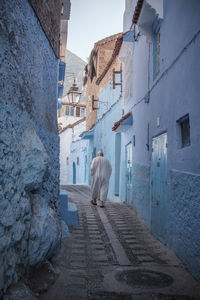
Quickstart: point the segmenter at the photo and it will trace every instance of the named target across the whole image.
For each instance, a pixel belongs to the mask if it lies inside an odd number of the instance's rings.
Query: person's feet
[[[100,200],[100,207],[103,208],[104,206],[103,201]]]
[[[97,204],[96,200],[92,199],[91,202],[91,204],[96,205],[97,205]]]

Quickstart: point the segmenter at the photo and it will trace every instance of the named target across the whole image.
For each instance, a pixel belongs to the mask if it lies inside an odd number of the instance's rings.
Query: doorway
[[[153,234],[163,242],[165,241],[165,237],[166,235],[165,231],[166,219],[166,211],[167,189],[167,132],[157,137],[153,138],[152,143],[152,192],[151,215],[151,229]]]
[[[115,136],[115,196],[119,196],[119,192],[120,178],[120,169],[121,153],[121,133],[117,133]]]
[[[73,164],[73,184],[76,184],[76,165],[74,161]]]
[[[132,144],[131,142],[127,145],[126,146],[126,200],[127,204],[131,205],[132,203]]]

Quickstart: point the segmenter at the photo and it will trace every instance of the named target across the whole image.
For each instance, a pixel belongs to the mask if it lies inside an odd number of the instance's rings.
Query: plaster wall
[[[68,173],[67,157],[70,157],[70,146],[72,142],[72,128],[68,128],[67,130],[63,131],[60,135],[60,185],[64,185],[67,184],[68,181],[70,181],[70,177]]]
[[[101,119],[105,113],[107,113],[116,102],[117,101],[120,99],[121,95],[121,86],[116,86],[114,90],[113,87],[113,81],[111,80],[107,85],[107,86],[100,91],[99,96],[99,106],[98,111],[97,120],[101,120]],[[116,77],[116,82],[120,82],[121,81],[121,77],[120,74],[117,74]]]
[[[59,58],[60,56],[60,18],[61,14],[62,4],[60,0],[53,0],[55,1],[47,0],[43,2],[39,0],[29,0],[36,14],[40,21],[40,23],[57,57]]]
[[[62,116],[58,118],[58,123],[61,124],[62,128],[63,128],[68,125],[71,124],[75,123],[77,121],[82,119],[82,117],[66,116],[67,115],[63,116]]]
[[[59,139],[57,133],[57,86],[58,62],[50,44],[29,2],[23,0],[6,1],[2,0],[0,8],[0,102],[1,107],[0,122],[0,193],[1,197],[0,210],[0,297],[12,283],[18,281],[28,268],[39,264],[56,255],[59,250],[61,236],[60,223],[57,212],[58,206],[59,182]]]
[[[123,18],[123,31],[125,32],[129,30],[132,24],[132,21],[134,9],[137,2],[137,0],[126,0],[125,3],[125,10]]]
[[[71,184],[73,179],[72,172],[70,169],[71,167],[70,160],[71,162],[71,145],[73,141],[80,140],[80,139],[79,135],[84,131],[85,131],[86,126],[86,122],[85,121],[71,128],[68,128],[61,133],[60,136],[60,185]],[[67,162],[67,157],[69,158],[68,163]]]
[[[73,163],[75,163],[76,167],[76,183],[79,184],[89,184],[90,165],[88,162],[88,141],[86,140],[80,140],[76,141],[71,144],[71,149],[70,162],[69,169],[70,179],[69,183],[72,184],[73,182]],[[78,157],[78,161],[77,159]]]

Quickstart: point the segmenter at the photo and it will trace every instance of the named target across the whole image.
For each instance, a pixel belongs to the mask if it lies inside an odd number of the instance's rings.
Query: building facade
[[[127,65],[123,60],[124,80],[124,91],[130,90],[129,95],[124,96],[124,114],[131,113],[133,117],[133,123],[122,135],[121,141],[122,145],[121,159],[123,164],[121,176],[127,179],[125,185],[120,187],[120,198],[135,208],[140,216],[151,230],[153,234],[175,252],[188,267],[196,278],[200,279],[200,241],[197,237],[200,224],[200,158],[198,149],[200,145],[200,135],[197,124],[200,111],[200,105],[198,100],[199,88],[198,80],[200,73],[200,61],[198,57],[198,52],[200,40],[199,19],[200,5],[199,1],[153,1],[149,0],[143,1],[126,1],[126,9],[124,15],[124,32],[133,31],[133,53],[128,62],[132,67],[131,76],[125,78]]]
[[[83,183],[84,181],[84,177],[80,177],[83,179],[77,181],[78,174],[82,175],[81,171],[76,170],[76,167],[79,166],[79,160],[82,164],[83,159],[79,157],[81,155],[77,154],[75,158],[71,159],[71,153],[72,143],[76,143],[75,142],[79,143],[80,139],[79,135],[86,130],[86,123],[85,118],[78,118],[78,120],[73,120],[77,118],[73,118],[72,122],[59,131],[60,141],[60,185],[74,184],[79,183]],[[82,153],[82,151],[79,152]]]

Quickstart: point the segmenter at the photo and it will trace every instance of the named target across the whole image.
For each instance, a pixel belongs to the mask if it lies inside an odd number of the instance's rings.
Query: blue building
[[[200,2],[195,0],[189,2],[185,0],[181,1],[155,1],[151,0],[141,1],[126,1],[126,9],[124,15],[124,32],[129,31],[125,37],[118,57],[122,57],[123,67],[124,112],[132,114],[133,122],[121,136],[121,178],[126,178],[125,183],[120,184],[120,199],[133,206],[143,220],[151,230],[153,234],[175,252],[197,278],[200,279],[200,241],[199,237],[200,219],[200,157],[199,153],[200,141],[200,133],[198,127],[198,122],[200,110],[199,96],[200,90],[199,80],[200,72],[199,47],[200,43],[200,23],[199,19],[200,7]],[[132,43],[126,37],[133,33]],[[115,126],[115,132],[119,131],[121,126]],[[127,51],[132,51],[132,55],[127,56]]]

